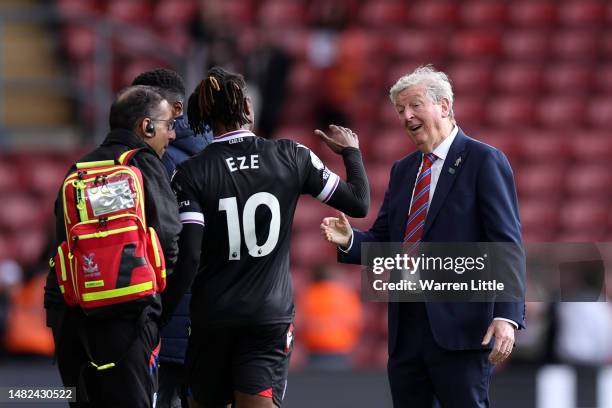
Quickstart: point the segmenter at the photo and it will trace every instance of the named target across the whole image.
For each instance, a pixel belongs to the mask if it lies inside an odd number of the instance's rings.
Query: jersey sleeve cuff
[[[205,225],[205,222],[203,213],[197,212],[184,212],[179,214],[180,220],[182,224],[197,224],[203,226]]]

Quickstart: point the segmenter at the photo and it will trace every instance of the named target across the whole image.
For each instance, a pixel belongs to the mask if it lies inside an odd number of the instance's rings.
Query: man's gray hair
[[[453,106],[453,92],[450,80],[444,72],[438,71],[431,65],[417,67],[412,73],[402,76],[390,89],[389,96],[392,103],[395,104],[397,95],[406,88],[417,85],[424,85],[428,95],[434,102],[439,103],[445,97],[449,102],[449,116],[452,121],[454,119]]]

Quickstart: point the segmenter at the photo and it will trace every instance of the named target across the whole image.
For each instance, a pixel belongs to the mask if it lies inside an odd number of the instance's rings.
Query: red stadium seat
[[[476,127],[481,126],[484,120],[486,103],[484,97],[472,96],[469,93],[465,95],[457,94],[455,98],[456,103],[454,103],[453,109],[456,120],[460,123],[462,127]]]
[[[32,192],[38,193],[44,196],[53,196],[57,194],[59,186],[60,186],[66,174],[68,167],[65,163],[44,160],[40,160],[26,172],[23,173],[28,175],[26,182]]]
[[[605,2],[598,0],[568,0],[561,3],[559,7],[559,23],[564,25],[575,26],[592,27],[600,25],[605,21]]]
[[[531,242],[546,242],[554,239],[558,231],[560,225],[559,220],[560,214],[558,201],[537,199],[525,199],[521,198],[519,202],[520,204],[520,213],[521,221],[524,237]]]
[[[592,131],[588,132],[576,132],[575,136],[567,140],[570,154],[573,159],[580,162],[591,163],[609,163],[610,159],[612,156],[612,140],[608,131]]]
[[[152,9],[150,1],[146,0],[109,0],[107,6],[107,13],[110,18],[123,23],[142,26],[149,26],[152,22]]]
[[[299,0],[290,1],[280,0],[265,0],[259,8],[258,14],[258,20],[270,27],[289,27],[302,26],[305,19],[305,14],[304,3]]]
[[[520,150],[519,154],[522,161],[530,162],[536,164],[544,162],[550,165],[556,164],[566,166],[569,157],[569,153],[565,135],[563,132],[556,130],[535,130],[523,131],[517,134],[517,142]]]
[[[490,100],[488,108],[487,117],[490,126],[495,127],[523,128],[531,126],[534,116],[534,110],[535,104],[533,100],[527,100],[524,98],[516,96],[504,96]]]
[[[595,78],[594,81],[594,89],[596,89],[600,92],[606,93],[612,97],[612,64],[597,64],[592,70]]]
[[[16,231],[26,228],[38,226],[43,215],[40,210],[39,203],[29,196],[23,193],[14,192],[14,193],[0,197],[0,207],[2,210],[0,213],[0,228]]]
[[[406,24],[409,10],[405,3],[400,0],[371,0],[364,3],[360,8],[360,20],[363,25],[374,27],[383,27],[387,28],[391,26],[402,26]]]
[[[588,106],[588,118],[591,125],[597,127],[601,128],[605,128],[609,130],[612,125],[612,96],[608,96],[606,97],[599,97],[593,98],[590,102]]]
[[[198,11],[198,6],[196,0],[174,0],[170,1],[164,1],[156,2],[153,13],[155,22],[163,27],[172,28],[180,28],[184,31]]]
[[[252,0],[224,0],[222,1],[224,12],[223,10],[223,15],[230,21],[243,24],[248,24],[252,22],[254,17],[254,6]]]
[[[497,89],[505,94],[538,95],[542,85],[543,73],[540,64],[517,62],[500,65],[495,72],[495,77],[494,82]]]
[[[600,39],[597,32],[593,30],[581,29],[569,30],[558,31],[552,38],[552,49],[553,53],[557,58],[574,61],[575,60],[594,60],[598,55]]]
[[[188,50],[189,51],[192,40],[189,34],[180,26],[174,27],[169,27],[161,33],[161,40],[168,48],[174,52],[179,55],[187,55]]]
[[[606,163],[602,164],[584,164],[576,166],[569,170],[566,185],[567,191],[572,195],[583,198],[589,198],[606,200],[612,198],[612,191],[610,188],[612,185],[612,172],[609,164]]]
[[[508,19],[515,25],[528,26],[538,28],[549,26],[556,23],[558,6],[556,1],[545,1],[521,0],[519,1],[513,1],[509,2],[509,12]]]
[[[587,199],[579,199],[563,203],[561,214],[561,220],[564,232],[567,234],[580,234],[592,241],[597,239],[605,234],[607,226],[609,214],[609,205],[600,201],[596,201]]]
[[[389,99],[388,98],[387,103],[382,104],[380,107],[378,121],[382,126],[389,126],[393,127],[395,124],[401,131],[401,121],[399,117],[397,112]],[[395,78],[399,80],[399,77]]]
[[[458,11],[457,8],[457,2],[446,0],[423,0],[410,6],[408,10],[410,25],[419,25],[430,28],[433,27],[451,27],[456,24]]]
[[[454,91],[459,94],[464,93],[471,95],[485,95],[490,92],[493,76],[495,71],[489,64],[470,61],[459,61],[451,66],[447,71],[452,81]]]
[[[572,94],[589,94],[591,91],[591,87],[593,76],[593,67],[587,64],[576,62],[567,62],[565,63],[556,63],[549,66],[546,70],[544,77],[548,89],[555,93]]]
[[[601,57],[608,61],[612,58],[612,29],[607,31],[599,34],[600,44],[600,49]]]
[[[15,192],[19,188],[20,184],[20,173],[14,164],[10,163],[6,157],[2,157],[0,164],[0,195],[9,194]]]
[[[407,135],[405,135],[399,123],[398,126],[384,129],[376,133],[376,142],[370,145],[370,154],[368,159],[376,162],[385,164],[392,163],[414,150],[414,146]]]
[[[65,43],[66,50],[70,58],[77,62],[92,58],[93,56],[96,45],[96,34],[94,28],[75,24],[66,26],[63,31],[63,36]]]
[[[307,267],[312,267],[336,259],[336,246],[326,241],[321,234],[317,223],[314,229],[297,234],[292,237],[291,254],[291,260],[295,265],[299,265]]]
[[[160,67],[164,67],[169,68],[167,64],[162,61],[155,59],[136,59],[125,65],[120,73],[122,77],[118,78],[119,82],[119,88],[122,88],[131,84],[134,78],[143,72],[152,69]]]
[[[329,207],[312,197],[303,197],[299,200],[295,215],[293,225],[293,230],[299,233],[301,232],[305,232],[309,233],[313,231],[319,231],[319,227],[324,217],[335,216],[335,210]]]
[[[24,227],[17,230],[10,236],[10,239],[20,244],[15,245],[13,257],[16,261],[23,265],[29,265],[38,262],[47,246],[50,238],[47,235],[45,230],[35,226],[28,227]]]
[[[429,59],[439,58],[447,54],[449,37],[445,33],[438,31],[422,29],[406,30],[401,30],[393,31],[391,35],[391,42],[392,48],[395,58],[400,60],[413,58],[414,59],[418,58],[423,60],[418,65],[425,63]]]
[[[383,198],[388,186],[390,174],[390,170],[392,166],[392,163],[382,163],[378,164],[372,163],[368,163],[366,169],[372,197],[375,197],[381,200]],[[370,211],[377,211],[378,209],[371,208]]]
[[[318,86],[321,80],[321,71],[317,68],[310,64],[305,62],[299,62],[293,66],[288,78],[289,94],[301,98],[312,99],[316,95],[318,95],[319,91]]]
[[[57,0],[56,2],[58,10],[61,16],[70,18],[77,17],[85,17],[99,14],[101,10],[100,3],[96,0]]]
[[[538,120],[543,127],[555,129],[565,129],[573,127],[580,128],[584,123],[586,110],[585,108],[586,104],[585,100],[575,96],[570,96],[554,95],[540,100],[538,104]]]
[[[461,23],[470,26],[482,26],[495,27],[504,24],[507,16],[507,3],[499,0],[476,0],[462,4],[459,14]]]
[[[475,30],[473,31],[463,31],[455,33],[451,38],[451,43],[450,50],[453,55],[460,58],[496,57],[500,50],[500,37],[495,31],[487,30]]]
[[[342,32],[337,43],[339,59],[343,59],[362,62],[369,64],[373,58],[378,58],[382,57],[379,53],[383,50],[382,46],[384,42],[383,37],[378,35],[372,30],[358,28],[360,29],[348,29]]]
[[[515,177],[519,196],[521,199],[526,198],[553,199],[558,199],[563,196],[565,189],[566,168],[560,165],[550,165],[544,162],[521,166],[515,170]]]
[[[539,61],[546,60],[548,56],[550,47],[550,35],[546,31],[534,29],[536,30],[524,30],[508,31],[504,33],[502,40],[502,46],[503,52],[508,59],[520,61]]]

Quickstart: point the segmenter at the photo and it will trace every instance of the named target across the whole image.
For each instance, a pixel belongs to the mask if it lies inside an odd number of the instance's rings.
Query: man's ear
[[[179,100],[176,100],[172,105],[172,109],[173,117],[177,117],[182,115],[184,107],[183,106],[183,102]]]
[[[144,138],[151,138],[155,136],[155,127],[152,121],[148,118],[144,118],[140,123],[141,124],[137,127],[137,131],[136,133]]]
[[[448,99],[444,97],[442,98],[441,98],[440,102],[442,117],[445,118],[451,117],[450,116],[450,103]]]

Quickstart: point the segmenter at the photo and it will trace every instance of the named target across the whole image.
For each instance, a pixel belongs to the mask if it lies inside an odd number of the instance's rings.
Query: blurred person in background
[[[297,324],[301,333],[300,338],[304,343],[309,352],[310,368],[326,370],[342,370],[351,368],[350,355],[359,340],[363,324],[363,310],[359,294],[351,287],[334,278],[333,273],[324,267],[318,267],[314,272],[312,282],[307,285],[297,300],[296,308],[298,312]]]
[[[606,268],[599,249],[594,243],[586,244],[572,244],[565,248],[564,254],[566,258],[559,263],[560,281],[560,302],[555,305],[554,310],[556,319],[556,332],[554,348],[559,361],[572,364],[599,366],[610,362],[612,358],[612,310],[606,296]]]
[[[141,73],[133,80],[132,85],[146,85],[156,87],[172,107],[174,117],[176,121],[175,131],[176,137],[170,143],[161,159],[167,171],[168,177],[172,176],[177,165],[185,160],[202,151],[212,140],[212,133],[208,129],[202,134],[195,134],[189,127],[187,118],[184,112],[185,88],[183,79],[177,72],[163,68],[159,68]],[[185,370],[184,362],[189,333],[189,304],[191,297],[189,290],[181,300],[174,313],[165,324],[161,332],[162,344],[159,356],[160,362],[157,406],[161,408],[172,407],[187,407],[186,390],[184,374]]]
[[[60,291],[54,269],[51,267],[47,280],[44,303],[47,311],[47,325],[52,328],[55,345],[55,352],[62,381],[65,387],[77,387],[77,401],[70,406],[112,406],[151,407],[154,402],[157,385],[156,361],[159,344],[159,326],[161,314],[161,302],[159,296],[152,297],[153,301],[145,306],[136,303],[119,316],[105,319],[95,319],[86,315],[79,307],[67,307]],[[77,162],[85,162],[115,159],[128,150],[141,149],[131,158],[131,164],[142,172],[147,225],[155,229],[165,257],[167,270],[173,270],[178,252],[177,239],[181,228],[175,196],[171,189],[169,180],[161,159],[170,141],[174,140],[174,116],[171,105],[151,86],[132,86],[121,91],[111,106],[109,116],[110,132],[100,146]],[[57,245],[65,240],[61,192],[55,203]],[[114,367],[99,371],[90,365],[92,357],[96,360],[116,362]]]
[[[238,41],[241,28],[233,24],[228,24],[228,14],[226,10],[229,6],[225,0],[199,0],[198,13],[194,15],[189,27],[189,33],[194,42],[193,58],[189,58],[196,67],[203,67],[210,68],[217,65],[233,70],[241,69],[243,60],[240,50]],[[203,74],[200,70],[199,77]]]
[[[23,276],[23,272],[21,267],[16,261],[8,259],[0,261],[0,339],[5,339],[7,318],[8,316],[10,304],[11,294],[18,286],[22,280]],[[0,341],[0,355],[4,354],[5,341]]]
[[[362,242],[402,242],[413,245],[423,242],[512,242],[523,246],[515,186],[509,162],[501,151],[470,138],[457,126],[453,113],[453,91],[447,75],[429,66],[423,66],[400,78],[390,89],[390,97],[406,134],[419,150],[394,163],[384,201],[373,226],[366,232],[352,229],[345,216],[325,218],[321,225],[322,233],[327,240],[338,245],[339,262],[361,264]],[[524,328],[524,302],[469,303],[465,302],[390,302],[388,306],[389,320],[389,352],[388,373],[394,407],[430,408],[436,400],[443,407],[489,407],[488,388],[494,364],[502,363],[513,350],[515,329]],[[524,277],[524,253],[520,251],[507,263]]]
[[[344,158],[347,176],[346,182],[332,172],[306,147],[290,140],[265,140],[252,133],[254,118],[253,107],[242,76],[215,66],[198,86],[198,104],[189,104],[188,114],[191,128],[198,132],[205,123],[213,127],[214,142],[200,154],[178,166],[172,185],[176,192],[183,229],[179,243],[181,256],[175,273],[169,277],[168,289],[163,296],[165,313],[171,313],[181,286],[188,287],[193,279],[191,309],[192,328],[187,354],[188,379],[193,406],[216,407],[231,403],[244,408],[281,406],[287,383],[289,359],[293,349],[293,294],[289,270],[289,247],[292,221],[300,194],[309,194],[333,207],[346,210],[358,217],[366,216],[369,205],[369,190],[356,135],[348,129],[330,126],[331,136],[315,131],[332,150]]]
[[[280,34],[263,21],[255,31],[253,47],[246,57],[246,76],[249,80],[249,86],[250,92],[256,91],[259,95],[259,103],[255,113],[257,134],[266,138],[271,138],[278,126],[284,104],[291,65],[291,58],[278,43],[278,38]]]

